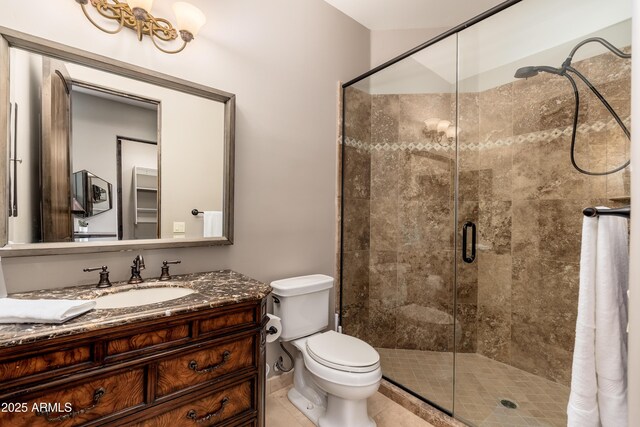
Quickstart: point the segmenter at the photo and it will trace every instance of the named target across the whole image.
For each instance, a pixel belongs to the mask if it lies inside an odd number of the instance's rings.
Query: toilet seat
[[[370,372],[356,373],[342,371],[325,366],[317,362],[309,356],[308,352],[304,352],[303,356],[306,369],[314,376],[337,385],[356,388],[363,387],[367,387],[380,383],[382,376],[382,369],[379,367]]]
[[[358,338],[332,331],[329,331],[324,333],[312,336],[307,339],[305,345],[306,352],[313,360],[321,365],[344,372],[357,373],[366,373],[374,371],[380,367],[380,360],[379,355],[373,347]]]

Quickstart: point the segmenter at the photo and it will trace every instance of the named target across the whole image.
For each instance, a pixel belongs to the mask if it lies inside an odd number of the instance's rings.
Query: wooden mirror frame
[[[5,172],[0,174],[0,246],[0,257],[11,257],[49,255],[57,255],[135,250],[228,245],[233,244],[234,202],[235,95],[230,93],[123,62],[6,28],[0,26],[0,165],[4,165]],[[10,81],[9,49],[13,47],[34,53],[92,68],[170,89],[224,103],[224,152],[223,215],[223,237],[180,239],[163,238],[157,239],[117,241],[48,243],[31,243],[8,246],[8,194],[7,187],[9,171],[8,165]]]

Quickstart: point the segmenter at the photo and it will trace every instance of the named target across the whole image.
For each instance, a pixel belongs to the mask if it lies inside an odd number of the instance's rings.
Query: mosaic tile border
[[[572,132],[572,126],[566,126],[568,127],[545,130],[498,139],[494,141],[463,143],[459,145],[460,151],[477,151],[519,144],[547,141],[551,141],[563,136],[570,136]],[[455,151],[456,146],[455,142],[419,142],[380,143],[372,144],[347,137],[344,140],[345,145],[360,150],[372,152],[374,151],[423,150],[448,151]],[[600,121],[590,124],[583,124],[577,127],[577,131],[582,134],[593,131],[600,131],[604,129],[610,130],[616,128],[618,125],[614,118],[607,122]],[[630,126],[630,117],[626,117],[623,122],[627,127]]]

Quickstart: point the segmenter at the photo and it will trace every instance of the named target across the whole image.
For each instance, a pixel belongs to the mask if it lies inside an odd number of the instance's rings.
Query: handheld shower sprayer
[[[628,139],[630,139],[630,132],[620,117],[593,84],[580,72],[571,65],[574,55],[579,48],[588,43],[596,42],[601,44],[617,56],[621,58],[627,59],[631,58],[631,54],[627,54],[617,48],[605,39],[598,37],[593,37],[584,40],[577,44],[571,51],[569,55],[565,60],[560,68],[556,68],[548,66],[527,66],[517,69],[514,75],[515,78],[529,78],[537,76],[541,71],[566,77],[572,86],[574,93],[575,104],[571,145],[571,162],[575,169],[584,174],[595,176],[608,175],[619,171],[625,168],[630,164],[630,160],[618,167],[609,171],[601,172],[594,172],[588,171],[578,166],[575,157],[575,146],[577,129],[580,98],[576,82],[571,73],[579,78],[594,94],[600,101],[612,116],[623,131]]]
[[[514,76],[516,78],[529,78],[537,76],[541,71],[559,75],[562,75],[562,70],[560,69],[548,66],[525,66],[527,67],[522,67],[517,70]]]

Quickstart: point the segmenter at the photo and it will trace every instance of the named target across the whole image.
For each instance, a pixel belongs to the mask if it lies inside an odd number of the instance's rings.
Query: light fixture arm
[[[175,50],[168,50],[161,47],[157,42],[153,32],[151,34],[151,39],[156,48],[161,51],[168,54],[175,54],[180,52],[185,49],[188,43],[186,40],[183,40],[183,43],[181,47]]]
[[[108,34],[114,34],[119,32],[126,27],[135,31],[140,42],[145,35],[149,36],[157,49],[165,53],[172,54],[178,53],[185,49],[186,45],[194,39],[193,34],[185,29],[179,31],[166,19],[153,17],[148,11],[141,8],[134,7],[133,11],[124,0],[76,0],[80,5],[84,14],[87,18],[95,27]],[[86,6],[90,3],[100,15],[106,19],[118,21],[118,27],[112,30],[104,28],[93,19]],[[172,42],[178,38],[179,35],[182,41],[182,45],[174,50],[169,50],[161,46],[158,39],[164,42]]]
[[[115,34],[121,31],[124,26],[125,14],[111,15],[112,16],[105,15],[105,11],[98,8],[97,9],[100,14],[110,19],[117,19],[119,22],[119,26],[114,30],[109,30],[102,27],[98,24],[95,21],[90,15],[86,9],[86,6],[89,0],[76,0],[81,6],[83,12],[86,17],[95,27],[104,32],[110,34]]]

